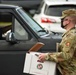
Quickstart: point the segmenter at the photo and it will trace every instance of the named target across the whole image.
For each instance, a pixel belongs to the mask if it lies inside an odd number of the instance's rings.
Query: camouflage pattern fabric
[[[61,42],[58,47],[58,52],[54,53],[47,53],[47,55],[45,59],[47,60],[51,60],[52,61],[57,62],[57,66],[62,75],[76,75],[76,29],[74,28],[71,29],[64,34],[63,34],[62,38],[63,37]],[[47,58],[49,59],[46,59]]]
[[[71,15],[75,16],[74,15],[76,16],[76,9],[69,9],[62,12],[62,17],[60,18],[64,18],[68,16],[73,16]]]

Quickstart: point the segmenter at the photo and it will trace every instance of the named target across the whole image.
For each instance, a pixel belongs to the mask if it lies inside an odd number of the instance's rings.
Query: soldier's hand
[[[44,62],[45,61],[46,55],[45,53],[41,53],[40,55],[39,53],[38,60],[40,62]]]

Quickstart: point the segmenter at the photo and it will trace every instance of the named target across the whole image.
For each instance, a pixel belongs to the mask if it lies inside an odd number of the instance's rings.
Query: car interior
[[[11,21],[12,16],[10,14],[4,13],[0,13],[0,40],[4,40],[5,38],[5,33],[11,29],[12,25],[12,19]]]

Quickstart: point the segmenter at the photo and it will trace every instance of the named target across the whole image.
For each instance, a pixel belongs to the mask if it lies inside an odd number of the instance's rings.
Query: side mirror
[[[9,32],[11,33],[8,33],[6,37],[6,41],[7,41],[14,44],[15,43],[17,43],[17,41],[15,37],[15,34],[13,32]]]

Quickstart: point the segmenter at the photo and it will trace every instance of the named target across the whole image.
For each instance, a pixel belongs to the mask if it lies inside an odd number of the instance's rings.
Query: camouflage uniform
[[[61,43],[59,44],[58,48],[58,52],[54,53],[48,53],[46,54],[46,58],[44,59],[49,60],[51,60],[57,62],[57,66],[62,75],[76,75],[76,31],[75,27],[71,29],[70,30],[63,34]]]
[[[76,17],[76,10],[74,9],[69,9],[62,12],[62,17],[60,18],[65,18],[66,16],[75,15]]]

